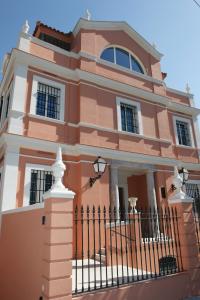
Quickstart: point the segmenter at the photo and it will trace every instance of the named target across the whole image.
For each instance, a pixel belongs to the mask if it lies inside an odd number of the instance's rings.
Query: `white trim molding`
[[[23,135],[23,116],[25,112],[26,95],[27,81],[27,70],[28,70],[27,66],[16,64],[14,70],[14,71],[13,92],[11,100],[10,111],[8,127],[8,132],[11,133]]]
[[[23,206],[24,207],[29,206],[30,195],[31,177],[31,170],[34,169],[44,171],[52,171],[52,167],[48,165],[32,164],[28,164],[30,163],[26,164],[25,169],[24,186]]]
[[[127,99],[126,98],[116,97],[117,113],[117,119],[118,127],[118,131],[124,131],[122,130],[121,113],[121,104],[129,104],[127,105],[133,106],[137,108],[138,127],[139,133],[137,134],[142,135],[143,135],[143,126],[142,122],[141,107],[140,103],[138,102]]]
[[[192,126],[191,122],[193,121],[190,119],[184,118],[179,116],[175,116],[174,114],[173,119],[173,124],[175,137],[176,145],[178,146],[182,146],[188,148],[193,148],[195,147],[193,133]],[[176,123],[176,121],[181,121],[187,123],[188,127],[190,141],[190,145],[185,145],[179,144],[177,128]]]
[[[3,211],[13,209],[17,208],[16,207],[16,197],[17,189],[18,175],[19,155],[19,149],[20,148],[15,145],[13,146],[7,146],[4,156],[4,163],[1,181],[2,183],[0,199],[0,212]]]
[[[35,75],[34,77],[33,75],[32,90],[31,99],[30,114],[32,115],[36,115],[36,107],[37,99],[38,83],[46,84],[46,85],[54,87],[60,89],[60,116],[59,120],[62,121],[64,121],[65,105],[65,85],[60,83],[56,81],[51,80],[40,76]]]
[[[142,134],[138,134],[130,132],[125,131],[121,131],[117,129],[114,129],[90,123],[82,122],[76,123],[78,124],[68,122],[67,125],[75,128],[86,127],[84,128],[89,128],[101,131],[114,133],[117,134],[122,134],[124,135],[136,137],[147,140],[151,140],[157,142],[169,144],[173,144],[172,143],[171,141],[166,139],[162,139],[150,136],[146,136]]]
[[[72,145],[64,144],[60,144],[61,148],[62,146],[63,154],[77,156],[82,155],[90,155],[94,157],[98,155],[102,156],[108,159],[119,160],[130,162],[135,162],[148,163],[156,165],[156,164],[166,166],[172,166],[181,164],[181,165],[189,170],[200,171],[200,163],[190,163],[171,158],[150,155],[124,151],[123,150],[109,149],[101,147],[90,146],[78,144]],[[0,139],[0,146],[6,144],[12,147],[16,146],[29,149],[36,150],[46,151],[55,153],[57,151],[58,143],[56,142],[27,137],[16,135],[11,134],[3,133]]]

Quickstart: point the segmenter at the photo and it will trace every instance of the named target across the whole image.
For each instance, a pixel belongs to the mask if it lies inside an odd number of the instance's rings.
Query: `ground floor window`
[[[29,203],[30,205],[38,203],[41,203],[43,200],[43,194],[50,189],[54,181],[53,176],[51,171],[39,170],[35,169],[31,169],[31,174],[30,193],[30,198]]]

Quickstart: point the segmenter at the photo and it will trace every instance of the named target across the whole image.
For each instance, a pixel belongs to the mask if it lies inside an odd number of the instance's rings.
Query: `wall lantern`
[[[183,185],[188,181],[189,173],[187,169],[185,168],[181,168],[183,169],[179,170],[179,173],[182,178],[183,182]]]
[[[90,183],[90,187],[94,186],[93,185],[96,181],[96,180],[101,178],[105,171],[106,167],[107,164],[105,160],[99,156],[94,162],[93,165],[94,170],[97,175],[96,177],[91,177],[89,181]]]

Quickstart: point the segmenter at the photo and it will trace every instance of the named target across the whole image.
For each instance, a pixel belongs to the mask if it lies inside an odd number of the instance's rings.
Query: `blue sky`
[[[33,32],[36,21],[39,20],[51,26],[63,31],[71,31],[79,18],[84,15],[87,7],[92,14],[92,19],[97,20],[125,20],[151,43],[153,42],[157,45],[157,49],[164,54],[161,63],[162,71],[167,72],[168,76],[166,82],[168,86],[182,90],[184,90],[187,81],[191,88],[191,92],[195,94],[196,104],[200,108],[200,73],[200,8],[191,0],[170,0],[166,1],[158,0],[125,0],[121,1],[117,0],[57,0],[36,0],[32,1],[18,0],[0,0],[1,5],[0,34],[1,41],[0,46],[0,60],[2,61],[3,55],[16,45],[18,35],[25,19],[28,19],[31,27],[31,32]]]

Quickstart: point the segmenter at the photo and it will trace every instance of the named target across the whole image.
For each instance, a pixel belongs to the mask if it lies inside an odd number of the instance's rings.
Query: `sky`
[[[16,46],[17,40],[22,26],[25,20],[28,19],[31,33],[34,31],[35,23],[39,20],[48,25],[62,31],[67,32],[73,29],[76,23],[80,17],[84,17],[87,8],[91,12],[93,20],[125,21],[144,37],[148,42],[156,44],[157,50],[164,54],[161,63],[162,71],[168,73],[166,84],[170,87],[185,91],[186,82],[188,82],[194,97],[197,107],[200,107],[200,30],[200,9],[193,0],[125,0],[121,1],[117,0],[48,0],[36,0],[32,1],[18,0],[0,0],[0,64],[2,61],[4,54]],[[200,3],[200,0],[195,0]]]

